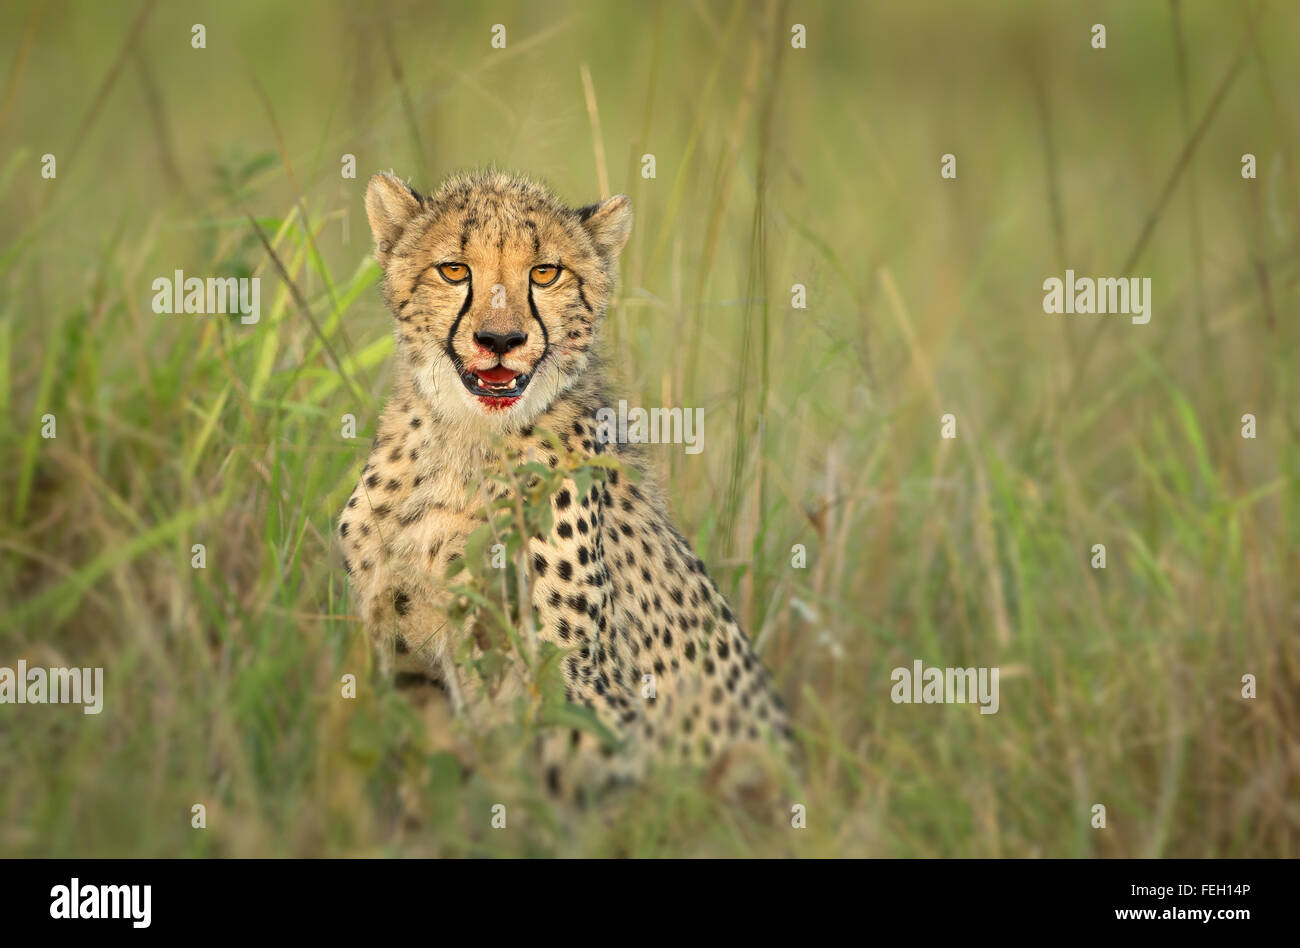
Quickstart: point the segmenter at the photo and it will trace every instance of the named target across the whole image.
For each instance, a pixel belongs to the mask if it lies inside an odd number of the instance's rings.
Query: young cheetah
[[[503,173],[485,172],[451,178],[426,198],[388,173],[371,178],[365,203],[383,279],[383,295],[396,320],[397,357],[393,395],[382,414],[374,447],[338,524],[346,566],[366,629],[384,667],[455,683],[452,651],[460,636],[446,626],[446,571],[482,518],[497,483],[484,480],[484,471],[503,451],[555,467],[558,461],[539,433],[552,432],[582,457],[605,453],[640,471],[644,464],[633,447],[597,438],[597,410],[610,405],[599,357],[600,329],[632,223],[631,203],[622,194],[574,211],[541,185]],[[599,745],[587,732],[567,731],[545,749],[547,782],[553,787],[578,767],[576,781],[636,776],[650,760],[720,767],[753,751],[784,747],[790,735],[781,700],[732,612],[689,544],[673,526],[659,491],[643,477],[637,484],[613,471],[581,497],[571,479],[552,497],[552,534],[529,539],[531,600],[539,637],[566,651],[562,666],[567,698],[590,709],[621,738],[623,751],[592,775],[578,765],[595,760]]]

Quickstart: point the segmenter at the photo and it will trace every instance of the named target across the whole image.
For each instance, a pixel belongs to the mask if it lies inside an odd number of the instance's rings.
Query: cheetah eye
[[[450,283],[455,284],[463,282],[469,275],[469,268],[464,263],[445,263],[438,266],[438,270],[442,277]]]
[[[556,265],[540,265],[532,268],[530,276],[532,281],[535,285],[544,287],[553,284],[559,276],[561,268]]]

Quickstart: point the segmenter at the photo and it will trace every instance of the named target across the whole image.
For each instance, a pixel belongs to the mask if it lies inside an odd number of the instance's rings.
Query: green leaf
[[[541,714],[542,723],[547,726],[575,729],[589,733],[598,738],[604,746],[616,749],[619,745],[619,741],[615,734],[599,720],[591,709],[566,701],[561,704],[544,705]]]
[[[493,530],[489,524],[483,524],[477,528],[467,537],[462,557],[471,576],[477,577],[482,576],[487,566],[486,550],[493,539]]]
[[[585,467],[581,467],[572,472],[570,476],[575,485],[575,501],[585,497],[589,494],[593,481],[593,475],[590,469]]]
[[[463,776],[463,771],[459,761],[452,752],[442,751],[433,754],[429,759],[430,788],[433,793],[440,795],[458,792]]]

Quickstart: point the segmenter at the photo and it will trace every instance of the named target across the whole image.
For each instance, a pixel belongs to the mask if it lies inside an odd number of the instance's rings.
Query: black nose
[[[479,331],[474,334],[474,339],[476,343],[498,355],[503,355],[513,349],[523,345],[527,338],[525,333],[517,331],[502,333],[487,331]]]

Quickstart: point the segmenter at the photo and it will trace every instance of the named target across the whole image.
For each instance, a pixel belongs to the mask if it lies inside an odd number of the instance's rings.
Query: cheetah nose
[[[474,341],[480,346],[498,355],[502,355],[524,344],[527,338],[525,333],[517,331],[506,333],[487,331],[480,331],[473,334]]]

